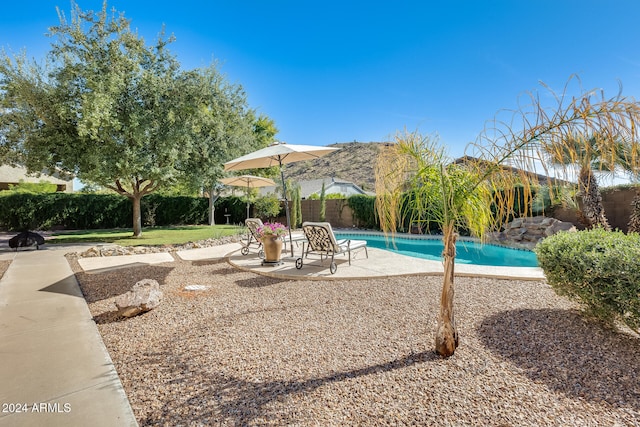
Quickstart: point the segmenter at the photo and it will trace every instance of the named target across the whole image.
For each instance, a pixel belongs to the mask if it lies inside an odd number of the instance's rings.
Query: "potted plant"
[[[263,226],[258,228],[257,232],[262,242],[265,255],[263,265],[277,265],[281,263],[281,256],[283,244],[282,236],[286,234],[287,229],[282,223],[265,223]]]

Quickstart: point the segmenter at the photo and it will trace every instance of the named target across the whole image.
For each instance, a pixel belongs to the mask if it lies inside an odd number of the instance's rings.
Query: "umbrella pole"
[[[249,192],[250,191],[249,182],[247,181],[247,215],[247,219],[249,218],[250,212]]]
[[[286,185],[284,176],[284,172],[282,166],[282,161],[279,155],[278,159],[280,168],[282,183],[283,181],[283,194],[285,203],[285,207],[286,217],[289,235],[290,245],[291,257],[295,256],[294,255],[293,250],[292,239],[291,226],[289,209],[287,196],[286,191]]]

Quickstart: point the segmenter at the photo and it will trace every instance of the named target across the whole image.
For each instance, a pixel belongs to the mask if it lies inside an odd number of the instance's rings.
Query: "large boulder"
[[[505,225],[504,230],[498,233],[493,233],[489,238],[490,242],[497,243],[513,247],[531,249],[541,240],[558,232],[563,231],[576,231],[575,226],[571,223],[558,220],[557,219],[543,216],[535,216],[537,217],[517,218]]]
[[[151,279],[143,279],[135,284],[130,291],[117,297],[115,301],[119,316],[130,318],[158,307],[163,297],[162,291],[160,291],[158,281]]]
[[[14,248],[17,252],[17,247],[23,247],[36,246],[36,249],[39,249],[39,246],[45,243],[44,237],[37,233],[29,231],[24,231],[9,239],[8,243],[10,248]]]

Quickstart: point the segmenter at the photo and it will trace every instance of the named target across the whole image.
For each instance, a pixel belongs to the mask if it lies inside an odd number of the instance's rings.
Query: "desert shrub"
[[[637,264],[640,257],[640,235],[636,233],[625,234],[619,231],[611,232],[598,228],[591,230],[576,232],[562,232],[547,238],[538,244],[535,250],[540,265],[553,289],[560,295],[564,295],[584,305],[592,314],[605,321],[610,322],[617,319],[636,331],[640,331],[640,269]]]

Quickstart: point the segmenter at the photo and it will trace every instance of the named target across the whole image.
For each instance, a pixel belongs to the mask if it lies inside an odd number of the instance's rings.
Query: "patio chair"
[[[261,239],[258,234],[258,229],[263,226],[263,221],[259,218],[248,218],[244,221],[249,231],[247,235],[246,242],[247,243],[243,242],[243,246],[241,250],[241,255],[247,255],[251,247],[255,247],[258,252],[258,256],[261,258],[264,258],[264,252]]]
[[[264,225],[260,218],[246,218],[245,223],[249,231],[246,238],[246,242],[242,242],[243,246],[241,250],[241,255],[247,255],[249,252],[251,247],[255,247],[258,251],[258,256],[263,259],[264,257],[263,245],[257,230]],[[305,235],[295,232],[292,235],[292,243],[297,243],[305,241]],[[285,236],[282,240],[284,245],[283,250],[287,251],[287,249],[289,242],[289,237]]]
[[[296,260],[296,268],[301,269],[303,265],[303,260],[308,254],[312,252],[320,254],[320,259],[331,256],[330,271],[333,275],[337,270],[337,266],[334,260],[335,254],[348,254],[349,265],[351,265],[351,252],[357,249],[363,248],[368,259],[367,242],[364,240],[355,240],[345,239],[337,240],[329,222],[304,222],[302,227],[306,240],[303,244],[302,256]]]

